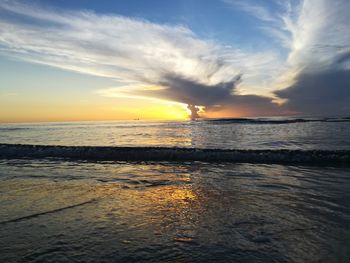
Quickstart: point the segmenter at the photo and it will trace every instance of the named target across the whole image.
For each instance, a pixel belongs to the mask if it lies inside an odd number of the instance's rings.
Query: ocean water
[[[121,122],[83,122],[28,124],[0,124],[0,143],[48,145],[85,146],[154,146],[177,147],[231,149],[301,149],[308,150],[315,149],[338,150],[342,149],[350,150],[350,118],[334,118],[328,119],[322,118],[318,119],[314,118],[291,118],[287,119],[277,118],[257,118],[253,119],[237,119],[202,121],[162,122],[135,121]]]
[[[347,118],[327,119],[274,119],[258,119],[181,122],[103,122],[31,124],[5,124],[0,127],[0,262],[231,262],[350,262],[350,164],[344,155],[350,150],[350,123]],[[76,158],[66,158],[61,154],[81,153],[83,148],[74,146],[108,146],[107,151],[122,146],[135,147],[134,155],[143,150],[136,162],[129,154],[122,161],[111,158],[87,158],[81,154]],[[250,161],[251,151],[240,161],[235,160],[223,161],[210,157],[201,161],[192,160],[189,156],[197,155],[201,149],[212,149],[213,156],[221,156],[221,149],[258,150],[258,156],[263,156],[259,163]],[[288,153],[303,151],[305,162],[296,163],[293,158],[283,164],[264,162],[265,156],[284,149]],[[183,159],[167,161],[147,159],[149,151],[157,150],[157,155],[164,154],[174,147],[191,148],[191,154],[178,153]],[[322,158],[314,152],[332,151],[325,158],[341,158],[342,162],[325,162],[308,164],[309,157]],[[89,147],[87,151],[95,156],[101,153],[99,147]],[[59,145],[68,147],[35,147],[30,145]],[[17,151],[27,151],[27,156],[21,156]],[[28,148],[11,144],[29,144]]]

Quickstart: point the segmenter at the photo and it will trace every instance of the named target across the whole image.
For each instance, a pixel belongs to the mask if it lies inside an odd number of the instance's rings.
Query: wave
[[[341,118],[296,118],[280,119],[270,118],[272,119],[266,118],[229,118],[219,119],[205,120],[211,123],[230,124],[235,124],[233,123],[242,124],[287,124],[298,123],[319,122],[350,122],[350,117],[345,117]]]
[[[23,127],[0,127],[0,131],[11,131],[26,130],[31,128]]]
[[[334,151],[326,150],[249,150],[232,149],[230,150],[216,149],[186,148],[148,147],[120,147],[88,146],[59,146],[37,145],[7,144],[0,144],[0,158],[5,159],[32,158],[64,158],[84,160],[109,161],[192,161],[215,162],[235,162],[258,163],[295,164],[341,165],[344,166],[350,166],[350,150],[338,150]]]

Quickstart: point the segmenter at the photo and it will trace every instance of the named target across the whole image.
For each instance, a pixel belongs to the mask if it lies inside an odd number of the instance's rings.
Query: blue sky
[[[20,1],[0,0],[0,69],[3,76],[0,85],[0,100],[6,101],[6,106],[18,103],[20,94],[31,94],[34,102],[37,95],[48,94],[51,88],[63,99],[69,93],[84,100],[104,102],[106,98],[122,101],[134,100],[157,101],[200,106],[202,117],[218,116],[219,111],[224,116],[248,115],[315,114],[346,114],[350,111],[348,105],[348,85],[350,29],[348,20],[349,0],[268,0],[239,0],[119,1],[97,1],[93,0],[59,1],[52,0]],[[328,95],[333,92],[342,94],[341,98]],[[324,103],[330,107],[321,107]]]
[[[117,14],[122,16],[148,20],[154,23],[163,24],[174,24],[187,26],[199,36],[205,38],[214,38],[219,40],[223,43],[231,44],[233,42],[239,45],[245,45],[254,49],[266,47],[271,45],[271,38],[259,29],[260,20],[248,13],[244,12],[227,1],[219,0],[180,0],[172,1],[168,0],[164,1],[159,0],[151,1],[134,0],[126,1],[99,1],[93,0],[61,1],[49,0],[47,1],[36,1],[37,4],[44,6],[57,7],[75,11],[87,10],[102,14]],[[271,14],[280,12],[282,7],[275,1],[271,0],[263,1],[249,1],[253,5],[262,4]]]

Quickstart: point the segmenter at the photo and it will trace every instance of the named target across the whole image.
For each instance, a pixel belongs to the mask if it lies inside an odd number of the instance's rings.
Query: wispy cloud
[[[320,66],[330,65],[335,58],[341,53],[349,49],[350,41],[350,29],[348,21],[348,11],[350,6],[350,2],[346,0],[336,0],[332,1],[326,0],[320,0],[316,1],[308,0],[304,0],[299,8],[299,15],[295,18],[286,15],[284,19],[286,27],[291,33],[291,51],[288,60],[288,62],[295,66],[304,66],[316,68]]]
[[[221,0],[235,10],[242,11],[258,20],[259,22],[256,27],[261,29],[262,31],[270,36],[272,41],[279,41],[284,48],[290,48],[292,37],[293,31],[292,26],[292,21],[295,17],[299,15],[299,7],[302,0],[276,0],[268,3],[274,7],[269,9],[264,1],[248,0]]]
[[[290,68],[285,74],[289,80],[289,84],[288,88],[275,93],[280,97],[289,101],[284,107],[302,112],[312,114],[348,114],[350,101],[350,30],[348,16],[348,10],[350,10],[350,2],[346,0],[333,0],[335,1],[321,0],[316,1],[308,0],[304,0],[298,9],[298,16],[294,17],[288,16],[284,17],[285,24],[291,34],[291,40],[290,51],[287,62]],[[289,73],[294,71],[294,75]]]
[[[277,55],[271,51],[251,53],[233,46],[222,45],[212,40],[201,39],[188,28],[181,25],[173,25],[157,24],[141,19],[136,19],[115,15],[99,15],[95,13],[85,11],[78,12],[44,9],[38,6],[28,5],[18,2],[0,1],[0,12],[6,15],[0,17],[0,42],[1,52],[36,63],[40,63],[75,71],[116,79],[128,86],[139,87],[132,90],[133,96],[144,93],[156,98],[161,95],[162,99],[175,100],[182,103],[209,106],[207,100],[198,100],[196,94],[189,94],[189,90],[181,90],[180,85],[174,84],[175,79],[186,80],[195,85],[200,93],[210,87],[211,95],[222,91],[216,88],[230,82],[231,84],[226,95],[230,97],[238,96],[238,89],[232,80],[242,75],[245,83],[250,87],[255,86],[260,80],[272,78],[276,69],[276,63]],[[170,92],[164,93],[155,92],[149,93],[144,91],[147,85],[156,85],[171,90],[171,94],[180,93],[176,96],[170,95]],[[255,91],[244,90],[244,84],[241,90],[250,93]],[[186,96],[179,95],[187,92]]]
[[[224,45],[217,41],[200,38],[186,26],[180,25],[156,24],[145,20],[113,15],[103,15],[85,11],[54,10],[26,4],[22,2],[0,0],[0,53],[33,62],[118,80],[123,86],[98,91],[98,95],[109,96],[148,98],[189,104],[206,106],[207,110],[216,110],[221,107],[236,110],[240,108],[252,109],[251,114],[264,112],[277,113],[285,110],[316,113],[318,105],[310,103],[312,94],[326,94],[316,103],[326,102],[330,90],[343,92],[343,97],[350,98],[346,86],[348,73],[350,69],[350,31],[348,23],[348,13],[350,2],[346,0],[320,0],[276,1],[277,8],[274,12],[256,2],[223,0],[232,7],[243,11],[259,20],[256,26],[268,34],[272,41],[279,41],[281,49],[287,50],[285,57],[279,54],[281,50],[248,51],[235,45]],[[285,106],[277,107],[268,96],[275,89],[286,89],[275,92],[275,96],[289,101]],[[344,104],[350,101],[333,98],[333,111],[343,108]],[[337,106],[337,101],[343,101],[341,105]],[[306,102],[309,107],[302,107]]]
[[[259,27],[275,39],[280,40],[281,46],[287,50],[287,56],[285,62],[281,65],[285,70],[271,85],[280,90],[275,92],[278,97],[288,102],[281,107],[296,112],[311,114],[344,114],[349,113],[350,95],[349,85],[350,81],[350,33],[349,18],[350,2],[346,0],[313,0],[275,1],[279,6],[280,12],[272,14],[266,7],[257,5],[255,1],[223,0],[233,7],[237,8],[258,19],[263,23]]]
[[[272,14],[270,10],[269,10],[265,7],[257,4],[250,1],[238,0],[221,0],[224,2],[229,5],[233,8],[235,9],[239,9],[251,15],[260,20],[267,21],[275,21],[276,17]]]

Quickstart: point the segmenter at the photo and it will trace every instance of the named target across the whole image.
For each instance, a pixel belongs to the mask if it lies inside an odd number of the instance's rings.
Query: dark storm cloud
[[[191,111],[191,115],[190,116],[192,120],[194,120],[198,118],[200,118],[200,113],[199,115],[200,109],[198,106],[189,104],[188,103],[187,108]]]
[[[336,57],[331,65],[324,69],[312,72],[303,71],[298,75],[293,85],[283,90],[274,93],[281,98],[287,99],[289,101],[284,105],[288,110],[300,112],[307,114],[319,115],[340,114],[350,114],[350,70],[345,67],[347,62],[349,66],[350,58],[350,51]]]
[[[237,75],[231,80],[227,82],[222,82],[215,85],[210,85],[202,84],[198,82],[193,80],[187,79],[183,77],[171,74],[166,74],[158,84],[167,88],[159,91],[158,95],[171,100],[178,101],[188,104],[207,106],[208,105],[219,104],[226,100],[229,96],[230,98],[232,92],[241,79],[241,75]]]
[[[192,113],[192,117],[198,118],[199,113],[195,105],[205,107],[207,111],[214,111],[220,109],[244,108],[256,113],[257,114],[262,114],[274,111],[276,114],[279,110],[276,104],[273,103],[271,98],[254,95],[239,95],[235,93],[237,86],[242,80],[242,75],[237,75],[227,82],[223,82],[213,85],[204,84],[178,75],[165,74],[160,82],[155,84],[161,85],[165,89],[157,90],[148,90],[138,91],[137,94],[149,97],[154,97],[168,100],[181,102],[187,104]]]

